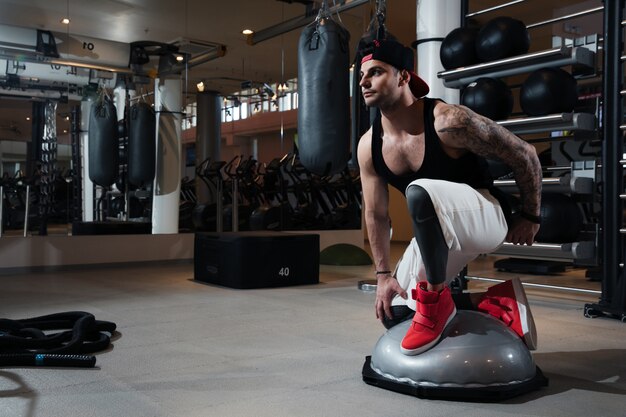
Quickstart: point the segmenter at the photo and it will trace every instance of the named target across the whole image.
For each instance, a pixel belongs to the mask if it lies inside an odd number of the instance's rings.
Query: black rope
[[[116,328],[115,323],[96,320],[92,314],[85,312],[75,311],[59,313],[20,320],[0,319],[0,366],[66,366],[93,367],[95,363],[95,357],[87,354],[103,350],[109,347],[110,339]]]

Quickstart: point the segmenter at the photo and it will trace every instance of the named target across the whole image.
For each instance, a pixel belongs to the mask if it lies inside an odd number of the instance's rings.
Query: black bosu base
[[[404,394],[415,396],[420,398],[446,400],[480,402],[497,402],[512,398],[531,391],[539,389],[548,385],[548,379],[544,376],[539,367],[536,367],[536,374],[532,379],[522,382],[504,385],[481,387],[447,387],[428,385],[416,385],[387,378],[374,371],[370,365],[371,356],[367,356],[362,371],[363,381],[370,385]]]

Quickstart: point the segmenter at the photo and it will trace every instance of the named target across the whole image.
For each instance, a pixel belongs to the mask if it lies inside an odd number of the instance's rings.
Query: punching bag
[[[98,185],[105,187],[111,186],[115,181],[118,175],[119,153],[118,127],[116,109],[110,97],[106,93],[101,93],[98,98],[92,105],[90,113],[88,133],[88,139],[89,149],[88,153],[89,163],[89,177],[92,182]]]
[[[148,103],[142,101],[133,105],[130,110],[129,117],[128,156],[128,179],[131,184],[138,186],[153,182],[155,175],[156,145],[156,126],[155,113]]]
[[[376,108],[368,108],[365,103],[361,93],[360,78],[361,61],[363,57],[371,53],[374,44],[374,40],[378,38],[379,27],[375,26],[376,20],[376,16],[370,24],[371,28],[367,32],[363,34],[358,43],[355,56],[353,63],[353,69],[352,86],[353,96],[351,102],[351,150],[352,154],[350,163],[357,168],[358,164],[357,155],[358,144],[362,135],[370,128],[376,116],[377,112]],[[398,40],[395,36],[388,32],[384,32],[385,39]]]
[[[359,74],[361,61],[363,57],[375,38],[375,32],[371,31],[364,34],[358,42],[355,58],[353,62],[353,71],[352,84],[353,98],[351,101],[351,165],[358,166],[357,154],[358,144],[361,137],[369,128],[371,124],[371,118],[370,113],[361,95],[360,80]]]
[[[298,117],[298,145],[300,161],[312,173],[323,176],[338,173],[344,169],[350,156],[350,148],[349,45],[349,32],[342,26],[331,19],[320,19],[305,28],[300,36],[298,48],[298,92],[299,96]]]

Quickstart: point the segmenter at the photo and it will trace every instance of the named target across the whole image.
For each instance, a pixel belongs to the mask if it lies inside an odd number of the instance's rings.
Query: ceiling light
[[[182,55],[178,55],[177,54],[176,59],[178,62],[182,62],[184,60],[184,56]]]
[[[26,118],[27,121],[30,121],[31,119],[28,115]]]
[[[198,92],[203,92],[205,87],[204,83],[205,82],[201,81],[196,85],[197,87]]]
[[[66,17],[64,18],[62,18],[61,21],[62,24],[69,25],[70,21],[70,19]]]
[[[250,35],[254,33],[254,31],[250,29],[244,29],[242,32],[242,34],[247,35],[245,36]]]

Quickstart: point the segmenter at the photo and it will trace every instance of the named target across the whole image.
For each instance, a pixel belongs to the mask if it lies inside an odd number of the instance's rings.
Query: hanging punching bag
[[[115,181],[118,174],[119,156],[118,125],[117,120],[116,109],[111,99],[107,94],[101,93],[98,98],[92,105],[90,113],[88,133],[88,140],[89,148],[88,152],[89,164],[89,177],[93,183],[106,187],[111,186]]]
[[[336,21],[322,18],[306,27],[300,36],[298,48],[298,92],[299,96],[298,117],[298,143],[300,162],[311,172],[318,175],[331,175],[339,172],[345,168],[350,154],[349,41],[349,32]]]
[[[377,108],[367,108],[361,93],[360,78],[361,61],[363,57],[371,53],[374,44],[374,40],[382,37],[380,31],[380,25],[376,26],[376,18],[375,16],[370,24],[370,29],[362,35],[358,43],[355,56],[353,63],[353,73],[352,86],[353,96],[351,102],[351,151],[352,153],[350,162],[353,166],[358,167],[357,152],[359,142],[362,135],[369,129],[375,118],[377,113]],[[385,30],[384,35],[385,39],[398,40],[395,36]]]
[[[156,124],[155,113],[148,103],[142,101],[133,105],[130,110],[129,117],[128,158],[128,179],[131,184],[138,186],[144,185],[153,181],[155,176],[156,144]]]
[[[370,113],[362,97],[360,90],[360,64],[365,52],[374,39],[374,35],[370,32],[366,32],[360,39],[357,48],[355,58],[353,62],[353,71],[352,84],[353,98],[351,101],[351,158],[350,163],[354,166],[358,166],[357,151],[358,147],[358,143],[361,137],[369,128],[371,124]]]

